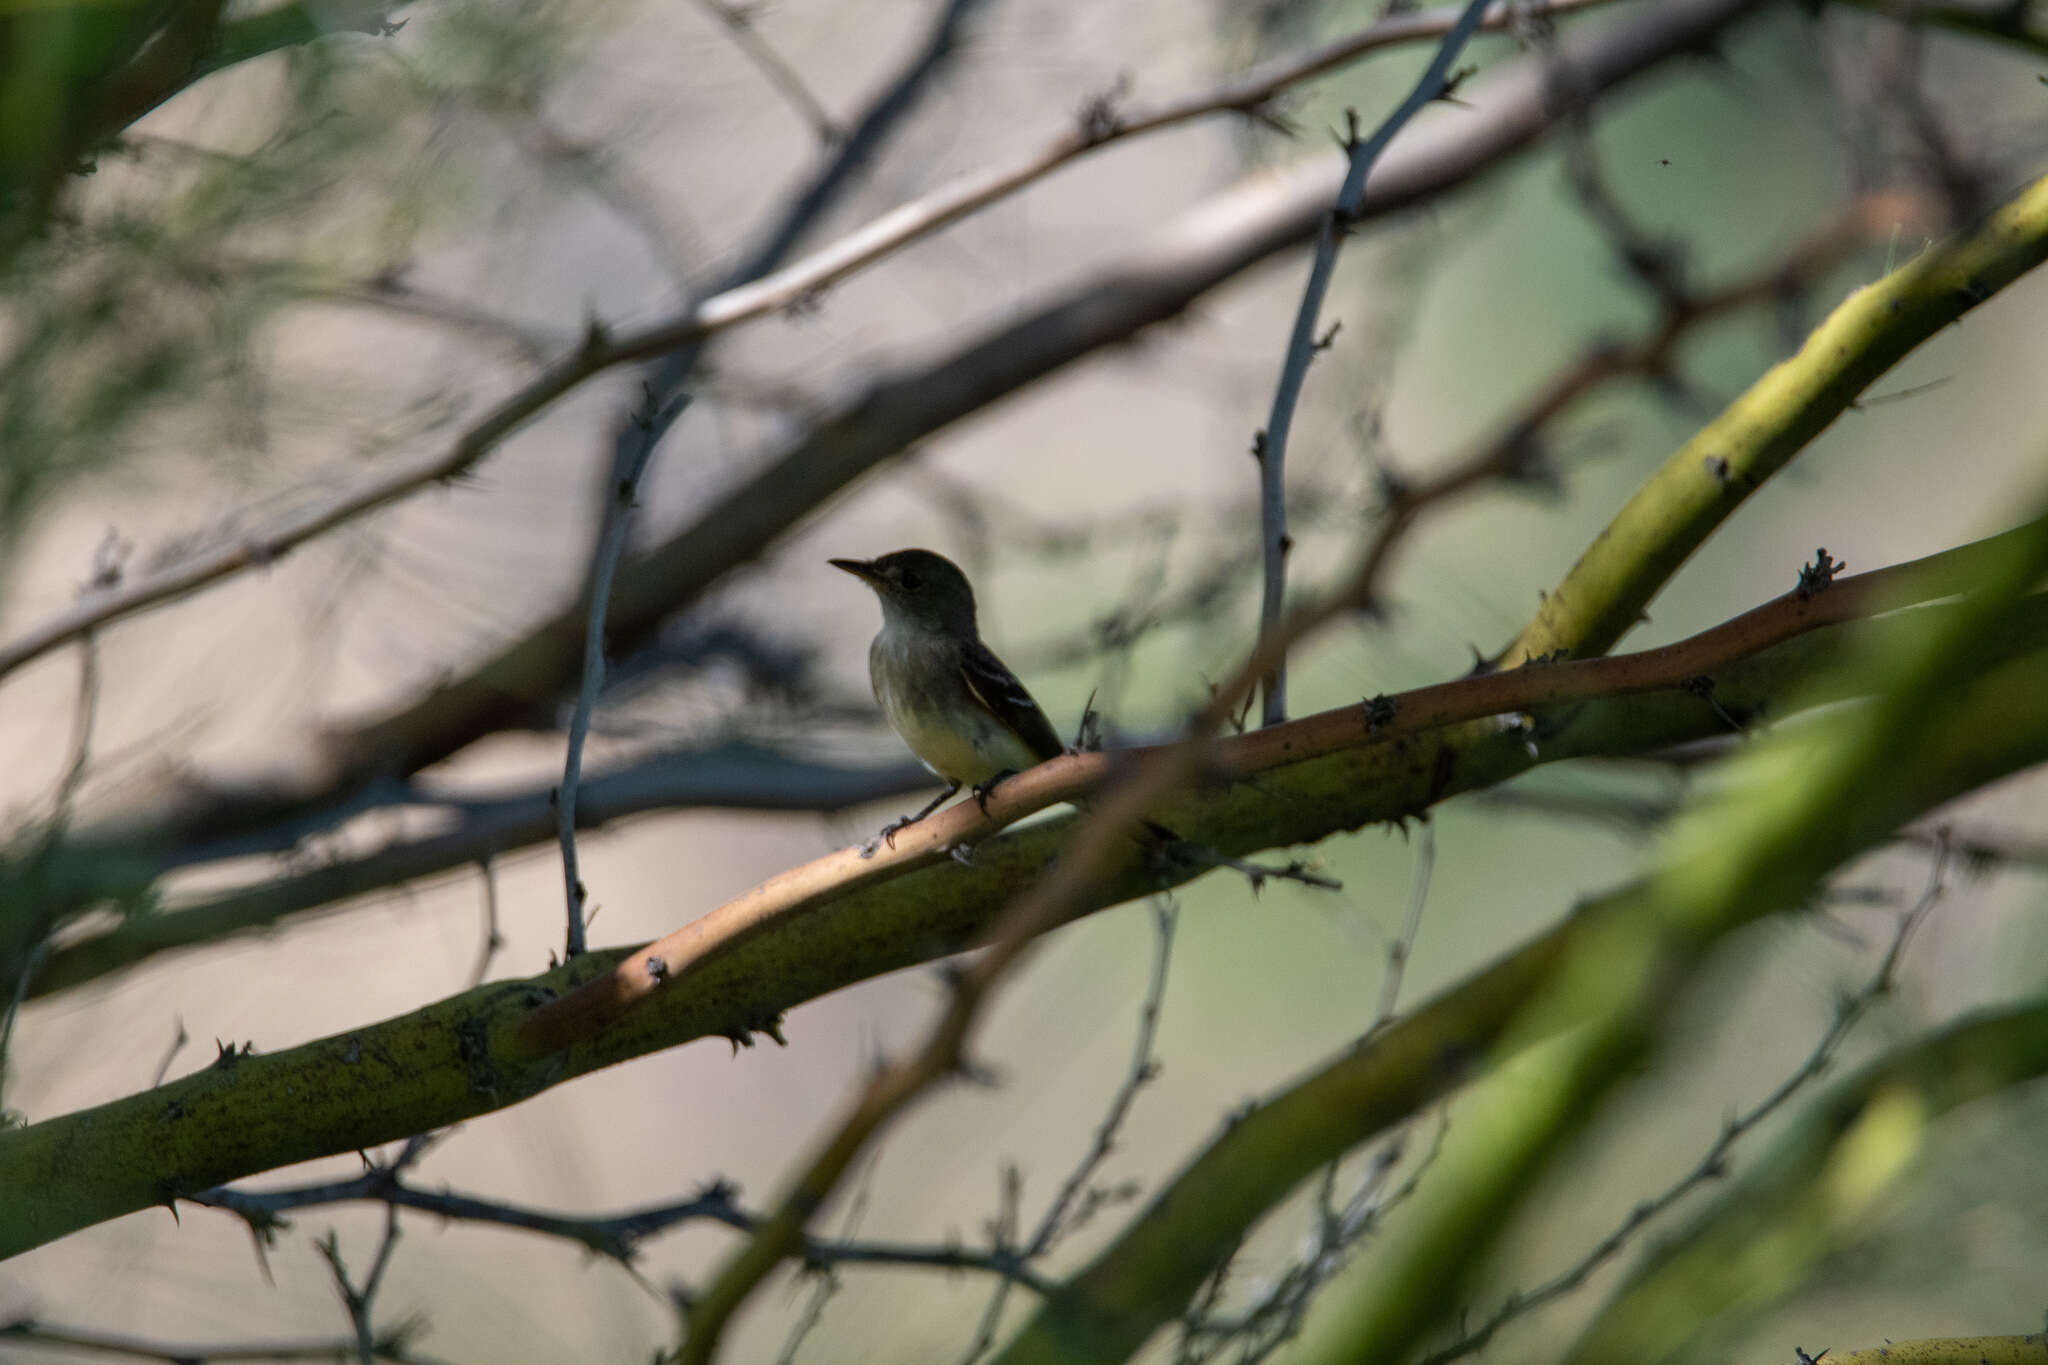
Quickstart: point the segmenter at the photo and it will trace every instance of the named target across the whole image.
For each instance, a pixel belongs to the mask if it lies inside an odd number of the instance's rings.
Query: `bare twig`
[[[1099,1205],[1100,1199],[1082,1199],[1091,1178],[1114,1149],[1117,1136],[1139,1091],[1157,1077],[1160,1065],[1153,1049],[1166,981],[1178,911],[1171,898],[1162,894],[1152,905],[1156,944],[1151,974],[1143,997],[1130,1068],[1113,1097],[1089,1147],[1059,1189],[1031,1236],[1024,1240],[1018,1254],[1027,1262],[1046,1255],[1066,1233],[1078,1227]],[[970,1365],[992,1346],[1013,1281],[1005,1280],[993,1292],[962,1362]]]
[[[404,1178],[419,1153],[410,1145],[388,1164],[373,1164],[353,1178],[257,1192],[224,1186],[186,1197],[188,1202],[229,1212],[243,1220],[260,1244],[269,1245],[288,1226],[287,1213],[351,1202],[372,1202],[452,1220],[516,1229],[571,1242],[629,1269],[636,1262],[641,1244],[653,1236],[692,1222],[713,1222],[748,1234],[760,1225],[761,1216],[740,1206],[734,1186],[716,1181],[690,1197],[603,1216],[564,1214],[452,1192],[421,1189]],[[985,1273],[1014,1279],[1042,1293],[1046,1284],[1012,1248],[997,1247],[985,1252],[955,1246],[819,1238],[807,1238],[798,1255],[806,1266],[887,1265]]]
[[[777,1359],[777,1365],[793,1365],[804,1341],[822,1319],[824,1308],[840,1288],[840,1279],[833,1267],[825,1263],[808,1266],[815,1280],[810,1297],[788,1335]],[[850,1242],[865,1211],[869,1189],[865,1180],[850,1202],[842,1223],[840,1241]],[[869,1162],[868,1172],[872,1175],[875,1163]]]
[[[499,890],[494,856],[487,854],[478,861],[477,867],[482,888],[483,933],[476,962],[471,974],[470,983],[472,987],[482,984],[486,977],[492,960],[505,942],[500,929]]]
[[[1599,1268],[1625,1248],[1641,1229],[1698,1188],[1727,1175],[1734,1146],[1746,1135],[1828,1069],[1842,1043],[1867,1012],[1893,989],[1902,955],[1913,932],[1943,896],[1948,852],[1942,847],[1931,862],[1928,883],[1919,900],[1901,916],[1889,946],[1876,972],[1862,989],[1841,999],[1829,1026],[1804,1061],[1755,1106],[1729,1118],[1699,1161],[1672,1185],[1637,1204],[1623,1220],[1568,1269],[1531,1290],[1514,1293],[1486,1320],[1422,1359],[1422,1365],[1446,1365],[1485,1348],[1504,1326],[1580,1288]]]
[[[589,577],[589,600],[581,685],[568,730],[564,774],[556,799],[558,838],[561,846],[567,905],[566,957],[574,957],[585,951],[585,889],[579,874],[576,845],[576,808],[583,751],[596,701],[605,679],[606,622],[613,580],[626,545],[641,482],[661,435],[689,403],[682,395],[657,409],[650,389],[647,408],[634,415],[641,438],[621,444],[604,505],[602,526]]]
[[[100,699],[99,651],[96,636],[89,631],[79,638],[79,669],[71,754],[57,787],[42,842],[45,849],[53,848],[70,824],[77,796],[82,786],[91,757]]]
[[[189,1042],[189,1036],[181,1017],[176,1021],[174,1034],[163,1055],[155,1071],[151,1084],[153,1088],[162,1084],[175,1058]]]
[[[1263,636],[1277,630],[1285,609],[1285,562],[1291,545],[1286,526],[1284,466],[1292,420],[1311,360],[1321,348],[1317,334],[1321,307],[1334,271],[1338,248],[1360,211],[1368,174],[1394,135],[1426,106],[1446,91],[1451,65],[1479,25],[1488,0],[1470,0],[1408,96],[1368,138],[1359,138],[1355,113],[1345,143],[1349,169],[1334,206],[1322,226],[1285,355],[1267,423],[1253,444],[1259,465],[1264,581],[1260,627]],[[1273,726],[1286,719],[1284,656],[1277,656],[1263,681],[1262,723]]]
[[[725,0],[698,0],[699,7],[713,16],[731,36],[735,45],[811,128],[821,145],[829,147],[839,141],[844,133],[794,67],[761,35],[749,9]]]
[[[399,1234],[397,1205],[387,1207],[384,1231],[370,1269],[359,1289],[353,1282],[341,1256],[337,1234],[332,1230],[314,1245],[327,1262],[355,1333],[360,1365],[372,1365],[377,1356],[376,1337],[371,1321],[375,1298],[390,1262]]]
[[[1276,59],[1212,88],[1147,107],[1122,110],[1108,105],[1101,117],[1086,120],[1054,137],[1041,149],[998,168],[970,172],[878,218],[866,226],[780,270],[705,300],[692,315],[705,334],[799,303],[853,273],[1043,177],[1100,146],[1223,112],[1256,115],[1287,87],[1324,75],[1381,48],[1443,37],[1457,21],[1461,8],[1446,6],[1386,18],[1308,52]],[[1513,11],[1543,17],[1589,8],[1610,0],[1551,0],[1520,7],[1497,2],[1482,21],[1485,29],[1506,29]]]
[[[337,1361],[360,1355],[358,1339],[306,1339],[210,1344],[172,1343],[95,1329],[73,1328],[23,1318],[0,1325],[0,1341],[15,1341],[46,1350],[90,1352],[96,1356],[162,1362],[166,1365],[229,1365],[233,1362]],[[438,1365],[432,1358],[411,1350],[410,1339],[418,1334],[421,1325],[412,1321],[378,1335],[372,1343],[373,1358],[395,1365]]]
[[[1394,1018],[1405,970],[1418,934],[1427,899],[1436,854],[1434,825],[1424,821],[1416,840],[1416,860],[1407,915],[1399,935],[1388,947],[1386,971],[1372,1022],[1366,1031],[1368,1037]]]
[[[510,355],[530,365],[543,366],[550,355],[559,353],[567,341],[556,329],[544,329],[481,309],[470,303],[415,287],[396,274],[385,273],[358,283],[323,284],[309,280],[288,282],[285,287],[295,296],[307,300],[374,309],[447,327],[504,348]]]
[[[1440,1155],[1449,1124],[1447,1117],[1439,1119],[1432,1145],[1400,1184],[1389,1191],[1386,1182],[1403,1154],[1405,1141],[1397,1135],[1370,1155],[1350,1195],[1339,1204],[1335,1194],[1339,1162],[1326,1166],[1317,1199],[1315,1228],[1295,1260],[1268,1283],[1245,1310],[1225,1318],[1215,1315],[1213,1300],[1205,1311],[1184,1318],[1176,1365],[1200,1365],[1235,1345],[1237,1365],[1256,1365],[1296,1336],[1319,1290],[1345,1263],[1354,1249],[1378,1226],[1382,1218],[1412,1195]]]

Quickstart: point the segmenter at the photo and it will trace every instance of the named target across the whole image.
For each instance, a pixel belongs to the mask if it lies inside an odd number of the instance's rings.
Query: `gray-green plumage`
[[[874,693],[891,725],[927,766],[951,784],[984,786],[1005,773],[1018,772],[1064,752],[1057,733],[1024,686],[979,638],[972,590],[964,574],[949,559],[924,549],[905,549],[871,561],[835,559],[830,562],[868,583],[881,602],[885,623],[870,647],[870,674]]]

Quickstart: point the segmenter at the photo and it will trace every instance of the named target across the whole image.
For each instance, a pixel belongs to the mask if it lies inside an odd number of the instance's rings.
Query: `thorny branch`
[[[187,1202],[228,1212],[242,1219],[261,1246],[270,1246],[289,1225],[286,1213],[353,1202],[371,1202],[454,1220],[522,1230],[570,1242],[627,1268],[634,1265],[644,1241],[690,1222],[714,1222],[747,1234],[760,1225],[761,1216],[742,1207],[734,1185],[717,1180],[690,1197],[607,1216],[563,1214],[451,1192],[422,1189],[406,1180],[406,1173],[427,1147],[415,1141],[387,1164],[368,1163],[360,1176],[260,1192],[224,1186],[185,1197]],[[1046,1285],[1015,1249],[996,1247],[984,1252],[949,1244],[918,1245],[817,1237],[805,1239],[798,1258],[808,1267],[823,1268],[846,1264],[893,1265],[988,1273],[1015,1280],[1041,1293]]]

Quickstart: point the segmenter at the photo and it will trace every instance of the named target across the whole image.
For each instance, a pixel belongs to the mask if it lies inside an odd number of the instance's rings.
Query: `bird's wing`
[[[962,654],[962,677],[974,698],[1021,739],[1040,761],[1062,755],[1065,748],[1047,717],[1022,683],[979,639],[969,642]]]

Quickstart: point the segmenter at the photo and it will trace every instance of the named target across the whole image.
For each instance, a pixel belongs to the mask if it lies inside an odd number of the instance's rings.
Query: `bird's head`
[[[885,622],[895,618],[918,627],[972,635],[975,631],[975,605],[972,590],[963,572],[951,561],[929,550],[913,548],[897,551],[872,560],[834,558],[828,562],[868,583],[883,603]]]

